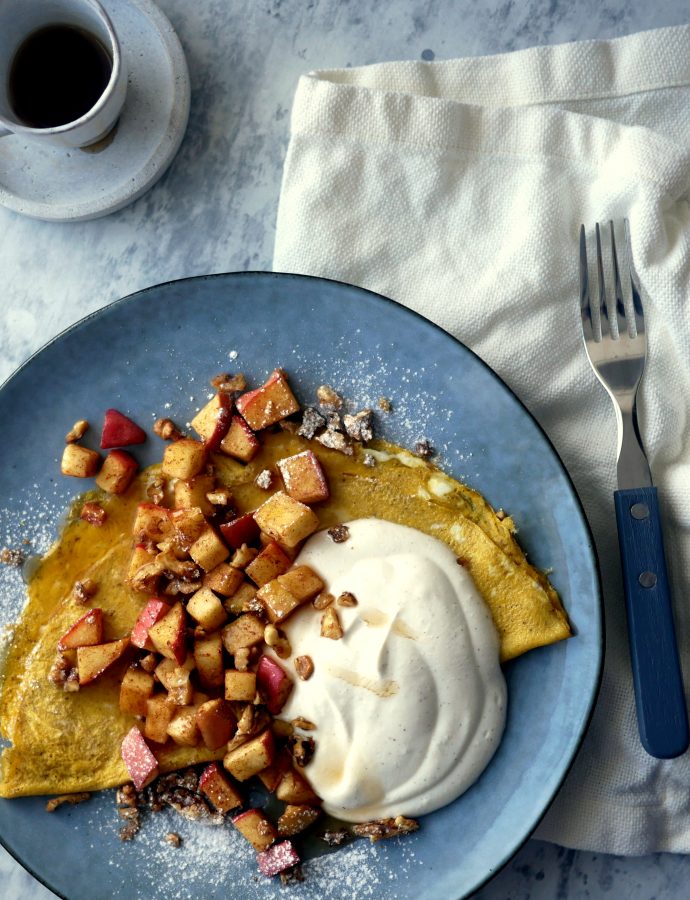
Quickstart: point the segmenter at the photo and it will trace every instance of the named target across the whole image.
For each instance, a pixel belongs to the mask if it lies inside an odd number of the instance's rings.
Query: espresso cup
[[[43,143],[72,148],[86,147],[104,138],[116,124],[125,99],[127,81],[119,41],[109,16],[97,0],[0,0],[0,137],[15,134]],[[64,61],[60,61],[60,47],[64,47]]]

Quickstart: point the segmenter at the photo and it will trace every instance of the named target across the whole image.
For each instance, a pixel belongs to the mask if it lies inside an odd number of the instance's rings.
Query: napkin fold
[[[674,761],[655,761],[640,746],[635,716],[612,494],[615,488],[616,433],[612,405],[592,373],[582,348],[578,306],[577,250],[579,225],[628,216],[647,315],[650,360],[639,398],[640,427],[661,501],[681,656],[690,685],[690,115],[690,26],[645,32],[616,40],[541,47],[504,55],[430,63],[410,61],[312,73],[301,78],[296,92],[277,223],[274,269],[339,279],[382,293],[422,313],[471,347],[510,385],[544,427],[573,478],[594,533],[601,563],[607,635],[605,672],[593,722],[571,772],[536,835],[572,848],[633,855],[657,851],[690,852],[690,753]]]

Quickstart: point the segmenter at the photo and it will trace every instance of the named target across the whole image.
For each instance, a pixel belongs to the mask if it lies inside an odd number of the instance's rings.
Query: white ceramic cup
[[[109,16],[97,0],[0,0],[0,137],[15,134],[37,141],[64,147],[84,147],[99,141],[111,131],[119,116],[125,99],[127,80],[118,39]],[[93,107],[78,119],[58,126],[43,128],[30,127],[19,120],[12,109],[9,93],[10,72],[15,54],[27,37],[39,29],[51,25],[72,25],[93,34],[108,51],[112,61],[111,75],[105,90]]]

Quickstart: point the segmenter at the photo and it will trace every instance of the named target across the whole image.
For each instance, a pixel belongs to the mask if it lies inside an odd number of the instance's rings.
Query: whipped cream
[[[315,724],[316,752],[305,773],[329,814],[353,822],[401,814],[415,817],[438,809],[462,794],[481,775],[501,740],[506,715],[506,686],[499,663],[499,640],[489,612],[469,576],[445,543],[411,528],[372,518],[348,522],[349,540],[337,544],[323,531],[308,540],[295,562],[310,566],[322,577],[330,593],[352,592],[358,601],[355,607],[335,605],[345,635],[338,641],[320,636],[320,614],[309,603],[286,621],[284,628],[292,647],[292,658],[306,654],[314,661],[314,673],[308,681],[295,680],[295,687],[280,715],[288,720],[301,716]]]

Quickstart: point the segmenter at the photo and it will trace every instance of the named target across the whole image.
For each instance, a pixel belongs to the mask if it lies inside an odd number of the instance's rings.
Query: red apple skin
[[[148,746],[143,736],[137,727],[133,726],[123,740],[121,747],[121,755],[135,788],[140,790],[156,777],[159,772],[158,761]]]
[[[141,649],[145,649],[150,651],[154,650],[154,646],[148,636],[148,632],[149,628],[161,619],[171,608],[168,604],[159,598],[155,597],[150,599],[140,613],[131,634],[130,640],[133,645]]]
[[[205,442],[208,451],[217,452],[223,439],[229,430],[232,418],[232,399],[230,395],[223,393],[218,394],[219,407],[216,419],[214,431]]]
[[[101,608],[92,608],[83,614],[68,630],[58,642],[58,650],[62,651],[88,645],[96,645],[102,643],[104,626],[103,619],[103,612]]]
[[[275,844],[266,850],[257,853],[257,861],[260,871],[266,876],[271,877],[296,865],[300,862],[300,858],[290,840],[286,840],[278,844]]]
[[[106,410],[101,438],[101,449],[108,449],[133,445],[143,443],[146,439],[146,433],[139,426],[126,416],[113,408]]]
[[[234,549],[238,549],[244,544],[252,544],[258,541],[260,533],[259,527],[255,521],[252,514],[246,514],[235,519],[230,522],[221,524],[220,529],[224,539],[229,546]]]
[[[285,670],[273,658],[264,655],[260,658],[256,673],[258,690],[266,700],[266,707],[272,715],[278,714],[284,705],[293,687],[292,680]]]

